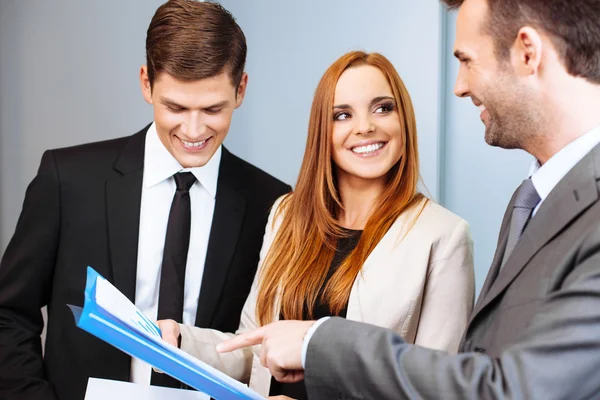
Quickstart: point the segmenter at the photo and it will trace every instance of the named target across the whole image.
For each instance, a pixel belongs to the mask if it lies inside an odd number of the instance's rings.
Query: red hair
[[[312,105],[305,153],[294,193],[283,199],[276,213],[276,218],[283,213],[281,224],[261,268],[256,312],[260,325],[274,321],[275,306],[279,303],[283,319],[303,319],[305,312],[310,319],[317,301],[324,301],[335,316],[347,305],[352,286],[366,259],[399,216],[424,197],[417,189],[419,178],[419,166],[415,114],[409,94],[400,77],[390,61],[380,54],[355,51],[344,55],[328,68],[317,87]],[[390,84],[404,136],[404,148],[400,160],[391,168],[387,185],[365,227],[357,246],[341,264],[329,281],[323,293],[323,299],[317,299],[333,259],[338,239],[344,234],[336,219],[342,206],[335,181],[331,150],[331,139],[333,128],[333,110],[334,94],[338,80],[346,69],[362,65],[370,65],[380,69]]]

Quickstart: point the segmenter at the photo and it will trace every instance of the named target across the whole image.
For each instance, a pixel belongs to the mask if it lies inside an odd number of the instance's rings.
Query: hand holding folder
[[[88,266],[84,308],[69,305],[74,315],[77,326],[126,353],[148,363],[157,369],[194,388],[207,394],[216,399],[237,400],[259,400],[264,398],[243,384],[203,362],[162,340],[159,328],[137,309],[133,303],[93,269]]]

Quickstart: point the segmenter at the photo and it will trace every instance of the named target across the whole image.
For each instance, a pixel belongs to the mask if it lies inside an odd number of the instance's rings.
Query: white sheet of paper
[[[209,396],[202,392],[137,384],[126,382],[109,380],[94,378],[89,378],[85,400],[130,400],[134,399],[155,400],[210,400]]]
[[[104,279],[98,278],[96,285],[96,300],[97,304],[124,322],[135,328],[140,329],[154,337],[161,338],[160,334],[155,324],[139,311],[131,301],[111,284]]]

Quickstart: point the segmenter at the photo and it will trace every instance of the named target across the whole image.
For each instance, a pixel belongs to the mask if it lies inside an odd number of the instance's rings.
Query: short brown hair
[[[237,87],[243,75],[247,51],[246,40],[244,34],[232,15],[219,4],[189,0],[169,0],[158,8],[151,21],[146,38],[146,57],[149,79],[151,88],[158,74],[165,72],[177,79],[186,82],[199,80],[216,76],[225,71],[229,74],[233,85]]]
[[[597,2],[586,0],[486,0],[489,7],[489,15],[483,26],[487,33],[495,38],[495,49],[499,59],[509,59],[509,50],[517,36],[518,30],[527,25],[541,29],[550,36],[567,70],[571,75],[584,78],[593,83],[600,84],[600,7]],[[457,9],[463,4],[464,0],[441,0],[451,9]]]

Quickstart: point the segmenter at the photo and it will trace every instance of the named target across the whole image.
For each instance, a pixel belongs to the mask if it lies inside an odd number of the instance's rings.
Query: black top
[[[343,260],[347,257],[356,246],[363,231],[357,230],[346,230],[349,234],[349,236],[339,239],[336,247],[336,251],[326,278],[322,287],[319,293],[318,299],[320,299],[327,284],[333,274],[338,268]],[[272,378],[270,390],[270,396],[283,395],[299,400],[307,400],[308,398],[305,386],[303,381],[292,383],[281,383]],[[313,310],[313,319],[319,319],[331,315],[328,304],[324,304],[318,301]],[[347,303],[337,316],[345,318],[347,313]],[[308,320],[306,312],[303,319]]]

